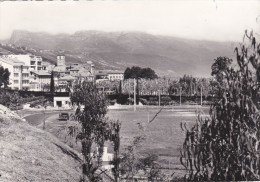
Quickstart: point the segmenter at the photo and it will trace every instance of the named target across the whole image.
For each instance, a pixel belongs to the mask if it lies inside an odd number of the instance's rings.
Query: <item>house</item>
[[[46,88],[47,90],[49,89],[45,87],[47,86],[48,88],[50,85],[51,78],[51,74],[49,72],[42,70],[38,71],[31,71],[30,76],[30,90],[35,91],[45,91]]]
[[[115,80],[124,80],[124,71],[114,70],[110,70],[109,72],[108,70],[107,76],[108,74],[108,79],[112,81]]]
[[[81,65],[77,64],[73,64],[75,65],[71,65],[69,69],[70,73],[70,75],[76,77],[78,79],[83,79],[89,81],[94,81],[95,79],[95,77],[93,73],[94,69],[94,65],[92,64],[83,64]]]
[[[0,66],[1,66],[8,69],[10,73],[9,80],[10,86],[12,89],[21,90],[28,90],[30,86],[29,85],[29,75],[30,71],[29,70],[29,66],[27,65],[23,62],[13,58],[6,56],[1,56],[0,59]]]
[[[65,76],[58,78],[58,86],[65,86],[72,83],[72,82],[76,80],[76,77],[74,77],[70,75],[65,75]]]
[[[124,71],[116,70],[99,70],[98,72],[97,70],[95,74],[96,80],[108,80],[112,81],[117,80],[123,80],[124,78]]]
[[[71,104],[70,97],[68,96],[54,96],[54,107],[55,107],[70,108]]]

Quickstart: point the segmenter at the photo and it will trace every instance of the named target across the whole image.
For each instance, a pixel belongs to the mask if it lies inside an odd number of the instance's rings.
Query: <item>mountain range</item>
[[[210,77],[211,66],[216,58],[219,56],[226,56],[230,58],[234,58],[234,47],[238,45],[236,42],[220,42],[201,40],[194,40],[175,37],[149,34],[141,32],[113,32],[91,31],[79,31],[72,34],[52,34],[41,32],[36,33],[25,31],[15,31],[7,42],[16,46],[24,46],[29,50],[33,49],[38,55],[43,56],[45,60],[54,63],[56,62],[56,56],[61,53],[65,55],[67,63],[81,63],[89,61],[92,61],[98,69],[112,69],[123,70],[127,67],[136,66],[145,67],[149,67],[155,70],[159,75],[172,76],[172,77],[181,76],[185,74],[201,77]]]

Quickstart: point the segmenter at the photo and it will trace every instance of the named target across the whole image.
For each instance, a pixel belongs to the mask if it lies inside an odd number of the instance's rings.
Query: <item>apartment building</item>
[[[12,55],[7,55],[5,56],[11,58],[16,59],[23,62],[28,66],[29,66],[30,71],[35,71],[42,70],[42,58],[41,56],[37,56],[28,54],[22,55],[23,54],[18,55],[14,55],[10,54]]]
[[[9,87],[13,88],[11,89],[24,90],[28,90],[30,86],[29,83],[29,75],[30,71],[29,70],[29,66],[27,65],[22,61],[5,56],[1,56],[0,59],[0,65],[8,69],[10,73],[9,82],[10,83]]]

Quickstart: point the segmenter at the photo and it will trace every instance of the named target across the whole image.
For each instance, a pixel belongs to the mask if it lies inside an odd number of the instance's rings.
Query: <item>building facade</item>
[[[30,90],[33,91],[49,91],[50,84],[51,78],[51,74],[45,71],[41,70],[42,71],[31,71],[30,76]]]
[[[96,71],[95,75],[96,77],[96,81],[101,80],[108,80],[112,81],[119,80],[124,80],[124,71],[114,70],[98,70],[100,71]]]
[[[30,85],[29,84],[29,76],[30,72],[29,70],[29,66],[27,65],[23,62],[16,59],[13,59],[9,57],[3,56],[1,56],[0,59],[0,65],[3,67],[8,69],[10,73],[9,82],[9,87],[16,90],[29,90]]]
[[[35,71],[42,70],[42,58],[41,56],[37,56],[28,54],[22,55],[23,54],[18,55],[14,55],[10,54],[12,55],[7,55],[5,56],[13,59],[18,59],[16,60],[21,61],[25,63],[25,65],[29,66],[30,71]]]
[[[108,71],[107,76],[108,74],[108,79],[112,81],[115,80],[124,80],[124,71],[114,70],[110,70],[112,71]]]
[[[58,107],[69,108],[71,105],[70,97],[54,96],[54,100],[53,104],[54,102],[54,107]]]

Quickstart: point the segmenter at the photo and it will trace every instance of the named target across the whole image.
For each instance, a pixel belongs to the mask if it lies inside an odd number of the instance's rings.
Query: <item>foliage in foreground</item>
[[[70,128],[71,135],[75,136],[81,143],[82,152],[84,161],[82,165],[82,169],[83,177],[82,181],[85,181],[85,176],[87,176],[88,180],[92,182],[98,181],[102,181],[102,174],[106,172],[106,171],[102,169],[102,163],[103,149],[105,142],[109,141],[113,143],[114,149],[114,166],[113,173],[116,182],[119,174],[118,171],[118,159],[120,140],[119,141],[120,124],[117,122],[109,122],[105,117],[107,110],[107,104],[106,97],[102,93],[98,92],[97,87],[91,82],[83,81],[79,81],[73,85],[71,96],[71,102],[78,107],[75,114],[77,119],[80,124]],[[97,146],[97,151],[92,149]]]
[[[6,68],[4,69],[1,65],[0,67],[0,89],[1,91],[1,87],[4,86],[4,88],[7,88],[9,83],[9,79],[10,73],[8,69]]]
[[[186,138],[184,142],[180,160],[187,170],[186,180],[201,181],[212,180],[216,181],[237,180],[260,180],[260,148],[259,144],[260,140],[260,115],[257,101],[259,97],[260,65],[259,59],[260,55],[260,44],[256,40],[252,33],[249,36],[246,31],[245,35],[248,41],[243,43],[240,48],[235,49],[237,60],[237,65],[233,68],[230,64],[231,60],[227,58],[223,57],[218,58],[212,69],[217,80],[221,81],[221,84],[218,84],[219,94],[219,101],[214,103],[211,108],[210,117],[206,118],[198,117],[197,124],[188,130],[185,124],[181,126],[186,129]]]

